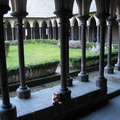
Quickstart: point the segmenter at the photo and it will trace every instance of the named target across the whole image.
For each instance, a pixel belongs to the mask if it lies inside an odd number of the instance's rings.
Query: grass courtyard
[[[57,45],[43,44],[35,43],[37,44],[25,44],[24,46],[25,62],[25,66],[40,64],[47,63],[47,62],[56,61],[56,60],[60,61],[60,49]],[[7,68],[10,69],[18,68],[19,64],[18,66],[18,46],[16,45],[12,45],[11,47],[10,45],[9,53],[7,59]],[[80,58],[81,56],[81,50],[79,49],[69,49],[70,53],[70,58]],[[94,53],[89,50],[86,51],[86,56],[88,57],[97,56],[100,54],[98,53]]]

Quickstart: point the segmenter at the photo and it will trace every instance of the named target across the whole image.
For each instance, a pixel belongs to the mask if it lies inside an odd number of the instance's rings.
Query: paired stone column
[[[81,60],[81,71],[78,75],[78,79],[83,82],[85,82],[89,81],[89,77],[87,73],[86,72],[86,21],[88,20],[89,16],[87,15],[79,15],[78,17],[81,23],[80,28],[79,34],[80,32],[81,34],[81,40],[80,38],[81,42],[81,49],[82,53]]]
[[[71,98],[71,92],[67,87],[68,70],[68,63],[69,65],[68,61],[69,57],[68,59],[69,51],[68,53],[69,49],[68,44],[69,43],[68,36],[69,38],[68,33],[68,29],[69,19],[71,15],[71,11],[69,10],[61,10],[53,12],[58,16],[60,20],[59,25],[60,23],[60,34],[59,32],[60,36],[60,49],[61,65],[61,87],[59,92],[57,92],[61,94],[61,100],[62,102],[69,101]]]
[[[107,64],[105,68],[105,73],[112,74],[113,74],[114,70],[113,66],[111,64],[112,50],[112,26],[113,20],[116,18],[109,17],[107,20],[107,25],[108,31],[107,35],[108,45],[108,53],[107,60]]]
[[[100,87],[105,90],[104,91],[106,94],[107,90],[107,80],[104,76],[104,55],[105,51],[104,53],[105,43],[105,32],[106,18],[105,14],[97,14],[96,16],[99,20],[99,26],[100,30],[99,33],[100,31],[99,35],[96,36],[99,36],[100,34],[100,39],[99,37],[100,41],[100,48],[99,63],[99,75],[97,79],[96,77],[96,86]]]

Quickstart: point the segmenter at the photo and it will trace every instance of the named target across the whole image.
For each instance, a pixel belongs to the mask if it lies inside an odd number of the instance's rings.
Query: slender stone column
[[[36,28],[32,27],[31,28],[31,39],[35,39],[35,30],[34,29]]]
[[[30,92],[30,88],[26,86],[25,73],[25,67],[24,56],[24,52],[23,37],[23,29],[22,24],[23,26],[22,22],[22,18],[20,17],[21,18],[17,18],[17,23],[16,21],[18,36],[18,46],[19,60],[19,72],[20,82],[20,86],[17,90],[17,96],[22,99],[26,99],[30,98],[31,94]]]
[[[41,27],[41,39],[43,39],[43,27]]]
[[[72,13],[68,10],[67,12],[67,10],[63,11],[61,10],[62,11],[57,11],[53,12],[60,18],[60,23],[59,21],[60,27],[60,48],[61,64],[61,87],[59,92],[57,92],[61,94],[61,100],[62,102],[69,101],[71,98],[71,92],[67,87],[67,76],[68,78],[67,74],[67,70],[68,70],[67,66],[68,58],[67,59],[68,55],[68,25],[69,17],[71,14]]]
[[[42,39],[42,29],[43,28],[39,27],[39,38]]]
[[[71,26],[71,40],[74,40],[74,26]]]
[[[13,27],[12,30],[12,40],[15,40],[15,32],[14,34],[15,29]]]
[[[81,22],[81,26],[80,24],[81,28],[80,26],[81,30],[80,28],[81,32],[81,49],[82,53],[81,60],[81,71],[78,75],[78,79],[83,82],[85,82],[89,81],[89,79],[88,81],[89,77],[87,73],[86,72],[86,21],[88,20],[89,16],[87,15],[79,15],[78,17]]]
[[[107,35],[108,43],[108,53],[107,60],[107,64],[105,68],[105,73],[112,74],[113,74],[114,70],[112,64],[111,66],[111,62],[112,48],[112,25],[114,19],[116,19],[111,17],[107,19],[108,24],[107,25],[108,31]]]
[[[52,39],[52,28],[50,27],[48,27],[48,39]]]
[[[60,40],[60,25],[58,28],[58,40]]]
[[[0,120],[14,120],[17,115],[16,114],[16,107],[12,104],[10,103],[9,94],[8,82],[7,75],[6,59],[5,52],[4,34],[4,29],[3,16],[5,12],[6,14],[9,9],[9,7],[3,6],[3,8],[1,4],[0,6],[0,79],[1,91],[2,99],[2,103],[0,107]]]
[[[53,27],[53,40],[57,40],[58,39],[57,36],[58,32],[57,31],[57,27],[55,27],[57,26]]]
[[[100,43],[100,27],[101,26],[97,25],[97,43]]]
[[[87,29],[87,42],[90,42],[90,26],[88,24]]]
[[[81,26],[79,26],[79,39],[81,43]]]
[[[67,37],[66,51],[67,55],[66,56],[66,67],[67,81],[67,85],[68,87],[72,87],[73,85],[73,78],[70,76],[69,71],[69,18],[67,24],[68,24],[67,33],[66,37]]]
[[[118,59],[116,64],[115,65],[115,70],[120,71],[120,18],[117,18],[117,20],[119,28],[119,32],[118,45]]]
[[[100,87],[105,90],[105,94],[107,91],[107,80],[104,76],[104,55],[105,41],[105,28],[106,18],[104,14],[99,14],[95,16],[98,17],[99,21],[100,21],[99,25],[100,29],[100,48],[99,63],[99,75],[97,79],[96,77],[96,86]]]

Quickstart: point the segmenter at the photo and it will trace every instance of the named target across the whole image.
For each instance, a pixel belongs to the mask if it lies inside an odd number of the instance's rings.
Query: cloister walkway
[[[100,106],[95,108],[90,111],[90,110],[87,112],[83,114],[85,115],[80,116],[77,114],[71,117],[69,120],[120,120],[120,109],[119,111],[120,105],[120,95],[118,96],[117,96],[102,104]]]
[[[32,93],[32,95],[30,99],[25,99],[27,100],[16,98],[18,97],[10,98],[12,104],[13,102],[15,106],[16,104],[17,110],[17,116],[16,120],[41,120],[39,119],[46,120],[52,120],[53,117],[58,116],[59,116],[56,120],[62,120],[63,118],[62,119],[63,115],[65,118],[67,110],[69,109],[69,110],[80,105],[83,105],[84,107],[88,105],[89,101],[91,101],[95,102],[96,97],[98,96],[100,91],[99,87],[96,87],[95,82],[93,77],[96,77],[93,75],[97,74],[96,75],[99,73],[95,72],[91,72],[90,75],[90,81],[88,82],[81,82],[77,80],[77,77],[75,77],[73,84],[73,86],[68,88],[72,91],[71,98],[72,96],[72,98],[71,102],[66,104],[65,106],[61,104],[62,105],[57,106],[53,106],[52,101],[52,97],[53,93],[59,90],[60,86],[61,85],[58,85],[48,88],[38,91]],[[100,120],[101,117],[102,119],[103,120],[119,120],[118,112],[119,113],[120,113],[118,109],[119,109],[120,103],[119,105],[119,100],[120,96],[118,96],[108,101],[109,104],[105,105],[105,108],[104,106],[98,110],[97,110],[90,114],[82,118],[75,118],[74,116],[72,120]],[[117,83],[109,81],[107,85],[108,87],[107,97],[108,99],[117,95],[119,95],[120,91],[120,83],[117,82]],[[116,76],[118,80],[120,77],[118,78],[120,72],[115,72],[115,74],[109,76]],[[76,114],[79,109],[77,110],[72,111],[72,113]],[[92,109],[92,107],[88,107],[91,109]],[[72,114],[68,112],[68,114]],[[109,109],[110,107],[110,111]],[[115,109],[116,107],[116,111]],[[64,113],[65,111],[65,115]]]

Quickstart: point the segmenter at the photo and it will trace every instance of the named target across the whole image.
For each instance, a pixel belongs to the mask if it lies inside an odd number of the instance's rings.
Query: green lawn
[[[39,64],[47,62],[56,60],[60,60],[60,49],[59,47],[55,45],[45,44],[41,44],[35,43],[37,44],[26,44],[24,45],[25,57],[25,65],[32,65]],[[7,67],[10,68],[10,69],[18,67],[18,46],[10,46],[10,50],[7,58]],[[70,49],[70,58],[74,58],[78,57],[77,58],[81,56],[81,50],[79,49]],[[93,53],[87,50],[87,56],[94,56],[100,54],[98,53]]]

